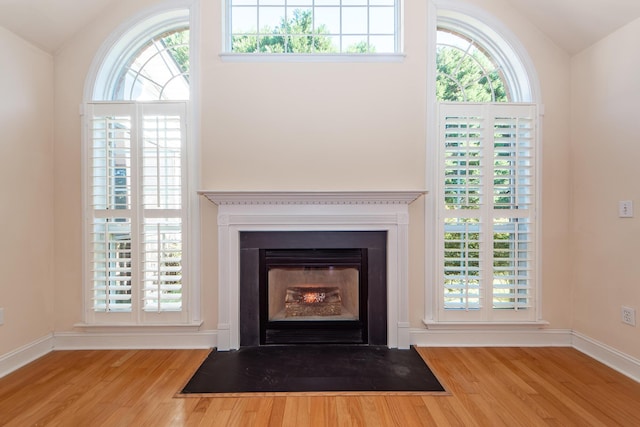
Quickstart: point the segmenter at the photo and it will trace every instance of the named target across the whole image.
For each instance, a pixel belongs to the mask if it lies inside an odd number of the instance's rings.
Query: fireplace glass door
[[[262,344],[289,343],[314,343],[325,342],[338,343],[342,342],[359,343],[366,342],[366,320],[366,272],[362,267],[367,260],[360,249],[322,250],[265,250],[262,255],[264,269],[261,302]]]
[[[357,267],[333,266],[317,267],[270,267],[268,273],[268,321],[324,321],[359,320],[359,271]]]

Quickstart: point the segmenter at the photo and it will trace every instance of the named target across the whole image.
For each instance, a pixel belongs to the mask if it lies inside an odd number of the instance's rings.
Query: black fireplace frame
[[[300,344],[315,343],[387,345],[387,231],[240,231],[240,346],[249,346],[294,343]],[[359,324],[350,321],[306,322],[302,325],[295,321],[279,322],[275,325],[264,322],[264,314],[266,273],[264,258],[268,251],[280,251],[285,254],[290,250],[316,250],[326,255],[332,250],[339,251],[348,250],[361,252],[361,275],[365,287],[360,289],[360,295],[367,300],[360,300],[361,311]],[[302,332],[296,330],[296,326],[304,326]]]

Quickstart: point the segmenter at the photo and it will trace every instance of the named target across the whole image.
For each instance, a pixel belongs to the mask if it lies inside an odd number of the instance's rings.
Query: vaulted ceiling
[[[0,25],[39,47],[49,52],[54,53],[70,38],[83,28],[99,17],[101,11],[118,3],[120,0],[0,0]]]
[[[640,17],[640,0],[504,0],[518,10],[527,15],[538,28],[569,54],[577,53],[624,25]],[[100,16],[101,11],[109,7],[116,7],[120,0],[0,0],[0,25],[47,51],[54,53],[71,37]],[[408,1],[424,1],[422,0],[404,0]]]
[[[506,0],[514,7],[529,17],[532,22],[558,45],[571,55],[581,51],[620,28],[640,17],[640,0]]]

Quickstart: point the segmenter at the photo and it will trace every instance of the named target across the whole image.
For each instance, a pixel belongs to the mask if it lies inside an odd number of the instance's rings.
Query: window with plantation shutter
[[[84,323],[90,326],[109,327],[154,325],[165,327],[198,326],[199,315],[198,288],[189,269],[193,267],[189,256],[197,235],[194,223],[193,198],[187,189],[195,183],[196,173],[188,164],[188,155],[197,159],[197,147],[187,144],[188,137],[194,134],[188,130],[191,90],[191,49],[190,32],[192,16],[191,6],[184,7],[168,4],[142,15],[127,28],[119,28],[104,44],[97,58],[91,87],[86,88],[83,120],[84,138],[83,153],[85,217],[84,230]]]
[[[439,319],[446,321],[535,321],[535,199],[535,152],[537,107],[529,104],[485,103],[441,103],[439,109],[439,160],[440,179],[438,219],[439,263]]]
[[[430,173],[429,178],[430,196],[427,200],[427,265],[432,273],[426,291],[426,307],[424,323],[430,328],[498,327],[502,325],[537,326],[542,325],[537,259],[540,230],[536,212],[540,196],[537,185],[539,161],[538,106],[539,88],[525,50],[512,35],[500,31],[499,25],[491,25],[492,16],[480,21],[472,11],[435,5],[437,22],[432,34],[434,39],[432,63],[434,73],[429,78],[437,108],[429,119],[433,133],[427,149]]]
[[[177,321],[183,319],[184,293],[183,280],[184,267],[185,181],[186,102],[164,102],[152,103],[122,102],[118,103],[92,103],[87,106],[86,116],[89,136],[88,161],[88,233],[91,318],[96,322],[107,315],[110,322],[144,323],[149,322]],[[161,316],[148,317],[152,312]]]

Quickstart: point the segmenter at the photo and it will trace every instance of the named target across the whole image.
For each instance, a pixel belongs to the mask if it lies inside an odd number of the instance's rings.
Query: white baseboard
[[[571,330],[551,329],[508,329],[471,328],[467,329],[411,329],[411,341],[413,345],[429,347],[479,347],[483,346],[498,347],[512,346],[510,347],[571,346]]]
[[[636,381],[640,383],[640,360],[636,359],[621,352],[607,345],[592,339],[580,333],[573,331],[572,347],[610,367]]]
[[[412,329],[411,339],[413,345],[428,347],[503,347],[507,346],[520,347],[536,347],[547,346],[572,347],[634,380],[640,383],[640,361],[604,344],[572,330],[556,330],[550,329],[528,330],[486,330],[480,329],[458,330],[438,330]]]
[[[207,331],[185,332],[147,332],[143,331],[133,332],[63,332],[54,334],[55,341],[54,350],[104,350],[127,349],[184,349],[211,348],[217,346],[217,332],[213,330]]]
[[[440,330],[410,329],[410,340],[412,345],[428,347],[478,347],[482,346],[539,347],[543,346],[572,347],[636,381],[640,382],[640,361],[604,344],[575,331],[546,329],[534,330]],[[90,350],[101,349],[105,350],[126,349],[188,349],[217,347],[218,330],[190,332],[151,333],[147,332],[113,332],[107,333],[67,332],[50,334],[0,357],[0,378],[45,355],[53,350]]]
[[[54,346],[53,334],[49,334],[33,342],[18,348],[15,350],[0,356],[0,378],[5,376],[50,352]]]

